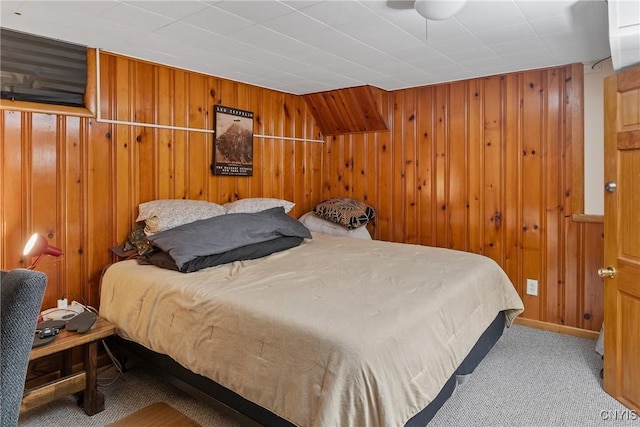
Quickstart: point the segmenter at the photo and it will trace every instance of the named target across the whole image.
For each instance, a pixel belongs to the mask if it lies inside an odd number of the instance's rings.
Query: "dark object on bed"
[[[240,261],[260,258],[271,254],[298,246],[302,243],[303,237],[297,237],[283,236],[268,241],[247,245],[218,254],[197,257],[194,259],[183,264],[182,268],[178,268],[174,259],[166,252],[160,250],[144,255],[137,257],[138,264],[146,265],[155,265],[162,268],[188,273],[197,271],[201,269],[236,261]]]
[[[139,344],[116,336],[117,347],[126,354],[143,361],[146,367],[150,368],[181,389],[200,398],[205,397],[212,399],[217,403],[234,411],[225,411],[232,416],[236,411],[261,425],[277,427],[290,427],[295,425],[268,410],[246,399],[234,392],[207,378],[192,372],[176,362],[168,356],[154,352]],[[442,406],[453,393],[456,387],[456,376],[471,374],[503,334],[505,323],[505,317],[504,312],[500,312],[478,340],[470,352],[430,404],[407,422],[404,427],[422,427],[428,424]]]

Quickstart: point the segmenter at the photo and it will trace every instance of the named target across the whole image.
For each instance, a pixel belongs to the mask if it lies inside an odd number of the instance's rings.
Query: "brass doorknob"
[[[611,266],[607,266],[609,267],[598,268],[598,273],[599,277],[604,278],[614,278],[616,273],[616,269]]]

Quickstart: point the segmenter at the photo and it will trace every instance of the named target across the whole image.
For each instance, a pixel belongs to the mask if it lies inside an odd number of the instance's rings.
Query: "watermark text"
[[[621,410],[618,409],[614,410],[600,410],[599,415],[602,420],[609,421],[620,421],[639,420],[640,418],[639,414],[634,410],[625,409]]]

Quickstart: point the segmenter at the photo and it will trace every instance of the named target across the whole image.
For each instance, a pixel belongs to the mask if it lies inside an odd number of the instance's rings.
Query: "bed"
[[[292,247],[252,259],[222,263],[187,274],[129,260],[115,263],[105,271],[101,284],[100,315],[116,325],[118,337],[149,357],[168,364],[194,386],[264,425],[333,426],[386,426],[425,425],[455,388],[456,375],[469,374],[514,319],[523,311],[522,302],[503,270],[493,260],[476,254],[416,245],[353,239],[314,232]]]

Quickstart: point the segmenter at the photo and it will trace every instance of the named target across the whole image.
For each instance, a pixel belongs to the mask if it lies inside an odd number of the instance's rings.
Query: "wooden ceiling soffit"
[[[321,131],[324,136],[354,133],[382,131],[388,130],[388,126],[382,115],[380,106],[376,99],[388,95],[385,90],[366,85],[361,86],[302,95],[313,115]]]

